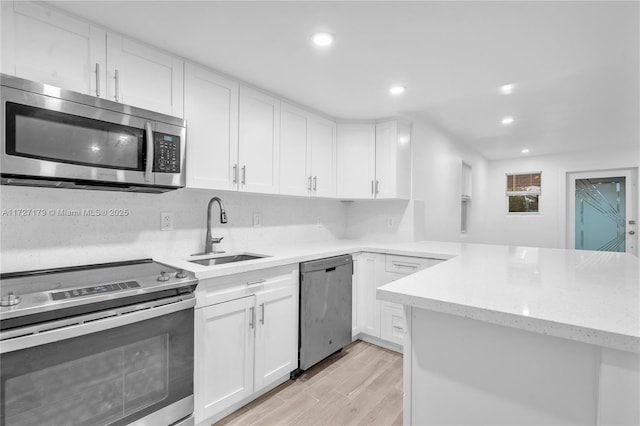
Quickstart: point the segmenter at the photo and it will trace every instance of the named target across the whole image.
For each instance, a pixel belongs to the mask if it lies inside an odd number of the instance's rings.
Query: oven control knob
[[[162,270],[161,275],[160,274],[157,278],[157,280],[162,282],[167,281],[171,278],[170,277],[168,273]]]
[[[1,297],[0,300],[0,306],[12,306],[17,305],[21,301],[20,297],[15,295],[11,292],[6,295]]]
[[[181,269],[176,274],[176,278],[185,278],[187,277],[187,273],[186,271]]]

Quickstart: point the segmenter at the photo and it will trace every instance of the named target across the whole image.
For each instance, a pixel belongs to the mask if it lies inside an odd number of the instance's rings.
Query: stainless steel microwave
[[[2,151],[0,165],[0,184],[143,192],[163,192],[184,187],[186,179],[185,166],[185,150],[186,122],[181,119],[62,89],[2,74],[0,78],[1,102],[0,110]]]

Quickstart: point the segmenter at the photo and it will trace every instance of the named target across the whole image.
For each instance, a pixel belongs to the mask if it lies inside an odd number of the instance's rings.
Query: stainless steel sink
[[[246,253],[239,253],[237,254],[230,255],[211,257],[202,259],[192,260],[188,261],[194,263],[209,266],[224,264],[238,262],[263,258],[271,256],[265,255]]]

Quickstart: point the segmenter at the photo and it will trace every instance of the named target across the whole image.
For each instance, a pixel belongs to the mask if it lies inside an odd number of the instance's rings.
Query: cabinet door
[[[232,190],[237,188],[238,126],[238,101],[239,83],[197,66],[187,63],[185,67],[185,117],[188,123],[187,130],[187,186],[195,188]]]
[[[253,365],[255,314],[254,309],[254,296],[247,297],[198,309],[195,314],[195,414],[197,423],[244,399],[253,393]]]
[[[298,285],[293,285],[270,291],[261,292],[256,294],[256,321],[257,325],[256,332],[255,355],[255,390],[258,391],[296,369],[298,364]]]
[[[399,119],[376,124],[375,129],[375,162],[376,198],[410,199],[411,179],[410,126],[408,122]]]
[[[106,87],[105,74],[105,32],[84,22],[48,8],[38,3],[23,1],[1,1],[2,11],[2,72],[8,74],[94,96],[104,96]]]
[[[182,60],[162,51],[126,38],[118,34],[107,33],[107,80],[108,99],[134,106],[178,117],[183,117],[183,88],[184,84]]]
[[[241,85],[240,90],[239,123],[239,154],[240,176],[240,190],[250,192],[275,194],[279,193],[279,172],[280,156],[279,143],[280,137],[279,133],[280,127],[280,101],[264,93]]]
[[[281,115],[280,142],[280,193],[288,195],[309,195],[311,187],[310,177],[311,173],[308,169],[308,141],[310,134],[310,122],[308,113],[300,109],[282,102]]]
[[[390,302],[384,302],[380,305],[382,306],[381,317],[381,339],[384,340],[403,346],[406,339],[407,329],[406,322],[402,305]]]
[[[313,195],[325,197],[336,197],[336,123],[317,117],[313,117],[311,124],[310,141],[311,166]]]
[[[375,177],[375,128],[373,124],[339,124],[337,128],[337,196],[343,199],[373,198],[373,185]]]
[[[376,289],[385,283],[385,257],[383,254],[371,253],[363,253],[358,264],[358,292],[357,296],[358,304],[358,322],[360,327],[360,331],[369,335],[380,338],[380,320],[381,302],[376,297]]]

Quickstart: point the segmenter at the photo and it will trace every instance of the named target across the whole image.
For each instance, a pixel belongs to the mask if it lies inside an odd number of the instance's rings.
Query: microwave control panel
[[[154,132],[154,161],[153,172],[180,173],[180,137],[178,136],[158,132]]]

